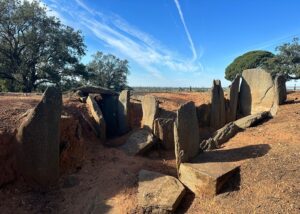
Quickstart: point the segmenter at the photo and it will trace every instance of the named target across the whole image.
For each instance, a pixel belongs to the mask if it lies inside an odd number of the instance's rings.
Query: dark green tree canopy
[[[238,57],[226,68],[225,73],[225,77],[226,79],[231,81],[235,78],[237,74],[241,74],[244,70],[254,68],[261,67],[265,64],[267,60],[274,58],[274,54],[270,52],[266,51],[258,50],[256,51],[251,51],[244,54]]]
[[[300,48],[299,39],[295,37],[291,43],[285,43],[281,45],[276,48],[277,53],[275,57],[267,60],[264,67],[268,69],[273,75],[280,74],[286,75],[285,76],[287,80],[296,79],[300,79]]]
[[[89,73],[90,77],[88,81],[88,84],[94,85],[116,90],[116,91],[120,91],[127,87],[127,76],[129,72],[128,60],[122,60],[111,54],[105,54],[101,52],[97,52],[93,57],[92,61],[87,65],[87,69]]]
[[[38,0],[31,3],[27,1],[9,0],[0,0],[0,81],[1,87],[11,91],[20,91],[29,92],[36,89],[40,84],[50,84],[61,85],[73,81],[78,77],[87,75],[84,68],[79,61],[81,56],[85,55],[85,46],[80,32],[62,24],[57,18],[48,16],[46,8],[41,6]]]

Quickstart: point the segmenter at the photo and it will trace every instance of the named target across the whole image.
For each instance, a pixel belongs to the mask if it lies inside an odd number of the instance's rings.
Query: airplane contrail
[[[194,44],[188,29],[186,24],[185,21],[180,5],[178,0],[174,0],[176,6],[182,23],[184,27],[186,35],[190,44],[190,47],[193,54],[193,60],[196,60],[197,58],[197,53],[195,49]]]

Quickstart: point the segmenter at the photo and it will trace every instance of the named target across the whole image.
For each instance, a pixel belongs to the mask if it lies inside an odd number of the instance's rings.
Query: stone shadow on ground
[[[206,151],[197,156],[196,158],[192,160],[193,163],[197,163],[218,162],[233,162],[240,161],[253,158],[261,157],[268,153],[268,151],[272,148],[267,144],[259,144],[257,145],[251,145],[238,148],[235,148],[223,150],[218,150]]]

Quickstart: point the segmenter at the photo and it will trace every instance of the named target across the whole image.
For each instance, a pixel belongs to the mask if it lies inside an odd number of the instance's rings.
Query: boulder
[[[92,116],[94,120],[93,126],[97,132],[98,137],[103,141],[107,140],[106,139],[106,123],[105,121],[101,110],[97,103],[92,96],[88,96],[86,103],[88,110]]]
[[[142,123],[144,128],[149,128],[147,129],[153,130],[154,126],[154,121],[158,115],[158,110],[159,104],[155,97],[150,95],[146,95],[142,100],[142,106],[143,116]]]
[[[225,183],[234,175],[239,172],[239,166],[232,163],[226,162],[208,162],[200,163],[195,162],[191,163],[181,163],[179,170],[179,180],[198,197],[211,197],[217,195],[222,189]]]
[[[41,101],[37,105],[29,114],[25,120],[18,129],[16,138],[18,143],[18,161],[19,167],[25,179],[31,183],[40,185],[42,187],[46,187],[57,182],[59,177],[59,149],[60,127],[60,122],[62,106],[62,94],[57,88],[49,87],[44,93]]]
[[[240,128],[242,129],[246,129],[247,128],[255,125],[270,117],[271,116],[270,112],[266,111],[265,112],[261,112],[241,118],[238,120],[234,121],[234,124]]]
[[[197,118],[196,110],[194,102],[189,102],[182,105],[177,111],[177,117],[174,124],[174,133],[175,149],[175,153],[176,157],[177,167],[183,162],[187,162],[198,154],[200,150],[199,147],[199,130]]]
[[[213,82],[213,86],[211,92],[211,106],[210,123],[210,127],[212,127],[214,129],[218,129],[222,127],[226,123],[225,104],[224,93],[221,85],[221,81],[219,80],[214,80]]]
[[[275,100],[275,85],[272,78],[271,74],[262,69],[249,69],[242,72],[242,81],[240,89],[240,94],[239,103],[241,114],[245,116],[252,114],[254,114],[265,111],[270,111],[276,101]]]
[[[284,75],[277,75],[275,78],[274,83],[275,81],[275,90],[277,102],[280,106],[281,105],[286,101],[287,97],[286,81],[286,77],[285,79]]]
[[[118,98],[117,96],[107,95],[102,95],[102,99],[101,102],[98,102],[104,118],[106,125],[106,133],[107,137],[114,137],[118,135]]]
[[[138,205],[143,208],[143,213],[174,213],[181,200],[185,194],[185,188],[178,179],[171,176],[166,175],[155,172],[145,170],[141,170],[139,173],[138,196]]]
[[[174,149],[174,119],[162,118],[156,118],[154,122],[154,135],[161,141],[164,148],[168,150]]]
[[[240,80],[240,76],[237,76],[233,81],[230,88],[229,97],[229,110],[228,121],[226,122],[230,122],[236,120],[237,114],[238,101],[239,95]]]
[[[129,125],[130,101],[130,91],[126,90],[125,90],[121,92],[119,96],[118,107],[118,116],[119,134],[121,134],[121,135],[126,133],[129,131],[130,123]]]
[[[142,155],[152,147],[154,143],[154,137],[152,133],[149,130],[145,129],[141,129],[134,131],[129,137],[126,142],[121,148],[124,151],[129,155]]]

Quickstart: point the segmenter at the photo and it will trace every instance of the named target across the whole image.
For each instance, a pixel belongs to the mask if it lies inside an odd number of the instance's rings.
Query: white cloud
[[[118,53],[133,61],[149,72],[154,78],[163,79],[163,74],[162,69],[166,68],[173,71],[182,72],[198,72],[202,71],[202,67],[200,63],[196,62],[194,58],[197,57],[196,51],[192,61],[187,60],[175,54],[150,35],[133,26],[116,14],[108,15],[104,14],[89,7],[81,0],[74,0],[71,4],[73,5],[64,4],[56,2],[58,0],[50,0],[52,4],[57,5],[57,8],[51,7],[54,10],[59,13],[62,11],[67,14],[75,20],[67,20],[70,22],[76,22],[84,32],[87,30],[97,37],[101,43],[109,47],[113,52]],[[74,10],[74,1],[81,10]],[[71,8],[64,8],[60,5],[63,5]]]

